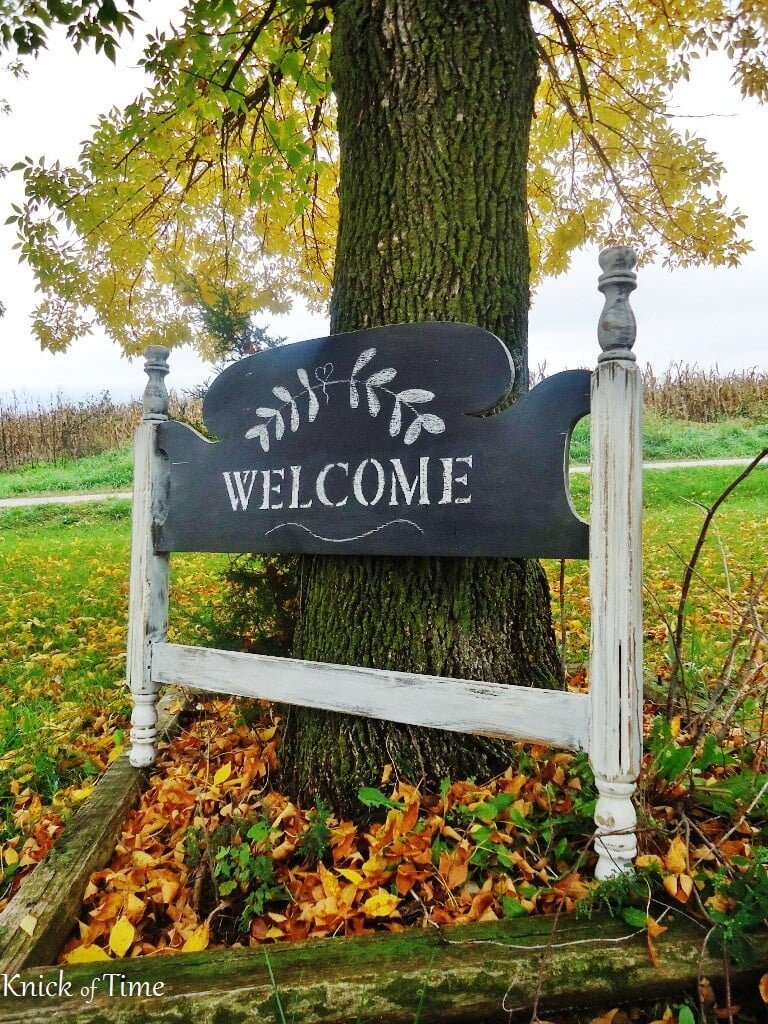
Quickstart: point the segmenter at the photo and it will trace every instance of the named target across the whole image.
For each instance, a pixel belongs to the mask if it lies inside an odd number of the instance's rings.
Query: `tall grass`
[[[141,403],[137,401],[115,403],[107,391],[75,402],[59,393],[48,399],[35,399],[15,393],[0,397],[0,472],[43,463],[55,463],[97,454],[122,447],[130,441],[141,415]],[[200,421],[199,402],[184,396],[172,395],[171,405],[173,417],[198,425]]]
[[[723,373],[717,368],[706,370],[694,365],[679,362],[672,364],[658,377],[649,363],[643,370],[644,391],[646,406],[662,416],[698,422],[711,423],[722,419],[739,417],[768,421],[768,371],[754,368]]]

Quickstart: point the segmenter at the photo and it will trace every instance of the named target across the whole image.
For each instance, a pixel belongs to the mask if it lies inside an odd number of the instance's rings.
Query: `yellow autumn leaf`
[[[655,866],[662,868],[663,866],[661,858],[654,854],[648,854],[637,857],[635,863],[637,868]]]
[[[664,862],[668,871],[679,875],[687,870],[687,848],[684,840],[678,836],[671,842],[669,850],[664,858]]]
[[[133,860],[137,867],[142,868],[147,868],[155,865],[156,863],[155,859],[144,851],[136,850],[133,854]]]
[[[277,726],[274,726],[260,731],[259,734],[260,739],[265,742],[271,740],[275,735],[277,731]]]
[[[19,928],[31,937],[33,934],[37,925],[38,919],[30,914],[28,914],[23,917],[19,923]]]
[[[382,890],[380,890],[364,902],[362,906],[367,915],[371,917],[385,917],[390,915],[395,909],[399,902],[398,897],[390,894]]]
[[[374,855],[362,864],[362,872],[367,876],[372,876],[378,874],[384,867],[386,863],[384,859]]]
[[[112,928],[109,935],[109,945],[111,950],[119,957],[125,956],[135,940],[135,928],[126,917],[121,917]]]
[[[72,964],[87,963],[99,961],[108,961],[111,959],[103,948],[97,945],[89,945],[91,944],[77,947],[65,955],[64,959],[67,963]]]
[[[94,786],[86,786],[78,789],[72,790],[70,795],[72,800],[75,802],[82,802],[93,792]]]
[[[7,847],[3,852],[3,858],[7,866],[8,865],[14,865],[18,863],[19,859],[19,855],[16,849],[12,847]]]
[[[213,784],[218,786],[227,781],[231,774],[232,769],[230,764],[223,764],[216,772],[213,778]]]
[[[269,928],[265,934],[265,937],[268,938],[278,939],[284,937],[284,932],[279,928],[275,926]]]
[[[146,908],[145,902],[134,893],[129,893],[125,899],[123,909],[124,914],[130,918],[139,919],[143,914]]]
[[[351,869],[343,868],[345,869],[339,869],[339,874],[346,879],[356,885],[360,885],[364,880],[363,876],[358,872]]]
[[[193,933],[186,940],[182,948],[182,952],[197,952],[205,950],[209,943],[210,934],[209,923],[205,921],[195,929]]]
[[[324,892],[326,896],[335,898],[339,895],[340,889],[339,882],[331,872],[327,870],[321,861],[318,867],[318,873]]]

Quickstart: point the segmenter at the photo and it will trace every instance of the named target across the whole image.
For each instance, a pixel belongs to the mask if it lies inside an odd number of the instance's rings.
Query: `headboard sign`
[[[498,414],[488,413],[510,392],[514,372],[504,345],[491,333],[460,323],[424,323],[375,328],[284,346],[242,359],[222,372],[209,389],[203,407],[204,422],[218,439],[210,442],[188,426],[172,421],[159,424],[158,443],[170,463],[170,499],[164,521],[156,523],[156,549],[391,555],[494,556],[587,558],[588,526],[572,511],[567,482],[568,446],[573,425],[589,412],[590,372],[576,370],[552,376]]]
[[[601,252],[598,288],[606,298],[597,329],[601,352],[594,372],[571,371],[551,377],[503,409],[514,376],[506,350],[496,337],[470,325],[434,323],[382,327],[291,345],[246,358],[226,369],[209,389],[203,412],[214,441],[168,418],[168,349],[153,345],[147,352],[144,415],[136,432],[127,669],[133,699],[131,764],[146,768],[155,762],[158,690],[169,684],[426,727],[588,750],[599,795],[595,807],[597,876],[600,880],[630,869],[636,850],[633,800],[642,751],[642,380],[633,350],[636,326],[628,298],[636,286],[634,250],[620,245]],[[176,550],[589,558],[591,626],[589,694],[542,690],[517,684],[435,677],[364,666],[335,665],[168,643],[169,553]],[[590,527],[575,515],[568,497],[567,464],[571,428],[591,410]]]

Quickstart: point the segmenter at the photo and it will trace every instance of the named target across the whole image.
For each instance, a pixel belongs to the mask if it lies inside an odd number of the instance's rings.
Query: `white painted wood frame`
[[[592,381],[590,572],[591,635],[589,695],[253,655],[170,644],[166,641],[168,598],[168,556],[155,552],[152,527],[163,515],[168,493],[167,467],[156,445],[157,423],[167,418],[167,349],[152,346],[147,353],[148,382],[144,397],[145,414],[136,436],[128,654],[128,679],[134,700],[131,763],[146,767],[155,762],[157,692],[161,685],[173,683],[224,694],[246,696],[422,726],[588,750],[599,794],[595,814],[598,879],[630,870],[636,849],[633,797],[640,766],[642,735],[642,559],[641,536],[642,488],[642,382],[632,351],[636,327],[628,299],[636,284],[634,251],[614,246],[600,254],[602,273],[598,285],[606,300],[597,332],[602,351]]]
[[[212,692],[256,698],[414,725],[516,740],[530,740],[571,749],[586,749],[588,738],[588,698],[582,694],[366,668],[160,643],[153,648],[152,678],[155,683],[199,687]]]
[[[599,796],[595,812],[598,880],[629,870],[636,853],[636,815],[632,799],[640,769],[642,744],[642,380],[632,349],[637,331],[628,299],[636,284],[634,251],[625,247],[613,247],[600,254],[601,275],[598,287],[606,297],[598,328],[598,339],[603,350],[592,378],[591,395],[590,577],[591,638],[590,643],[590,729],[589,750]]]
[[[147,349],[145,367],[148,379],[143,398],[144,414],[135,436],[130,581],[127,656],[127,679],[133,699],[130,762],[134,767],[148,767],[154,764],[157,735],[157,704],[158,684],[152,680],[151,665],[154,644],[165,640],[169,599],[168,584],[169,559],[167,554],[156,553],[153,541],[153,525],[163,514],[162,503],[167,500],[168,469],[164,458],[157,448],[157,425],[168,418],[168,395],[164,381],[168,368],[168,348],[152,346]]]

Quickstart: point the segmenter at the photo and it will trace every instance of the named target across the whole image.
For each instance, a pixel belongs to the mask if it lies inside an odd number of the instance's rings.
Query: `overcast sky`
[[[633,302],[639,324],[637,359],[662,370],[673,360],[726,369],[768,367],[764,290],[768,289],[768,193],[762,156],[768,137],[768,110],[741,98],[728,81],[728,62],[716,57],[703,62],[694,80],[676,95],[676,107],[722,156],[728,170],[722,191],[749,216],[747,232],[755,248],[738,269],[701,269],[671,272],[658,267],[643,268]],[[88,51],[76,56],[62,39],[57,39],[41,59],[30,65],[30,78],[17,81],[0,74],[0,97],[10,101],[13,112],[0,120],[0,163],[10,164],[27,154],[72,161],[96,116],[111,106],[125,104],[139,91],[142,79],[135,66],[136,46],[124,48],[117,68]],[[41,352],[28,327],[36,296],[30,271],[16,262],[14,229],[0,226],[0,298],[8,310],[0,322],[0,394],[14,390],[36,396],[62,391],[75,397],[109,390],[116,399],[139,393],[143,385],[139,361],[125,359],[102,334],[74,344],[64,356]],[[579,252],[567,274],[545,284],[534,298],[530,332],[530,365],[546,362],[549,370],[592,365],[597,355],[595,326],[603,300],[596,290],[597,249]],[[272,319],[266,326],[293,341],[327,334],[327,321],[297,308],[291,316]],[[208,375],[207,369],[189,349],[173,351],[170,383],[177,388],[193,386]],[[0,222],[21,195],[15,174],[0,182]],[[164,6],[156,1],[152,8],[154,16]]]

